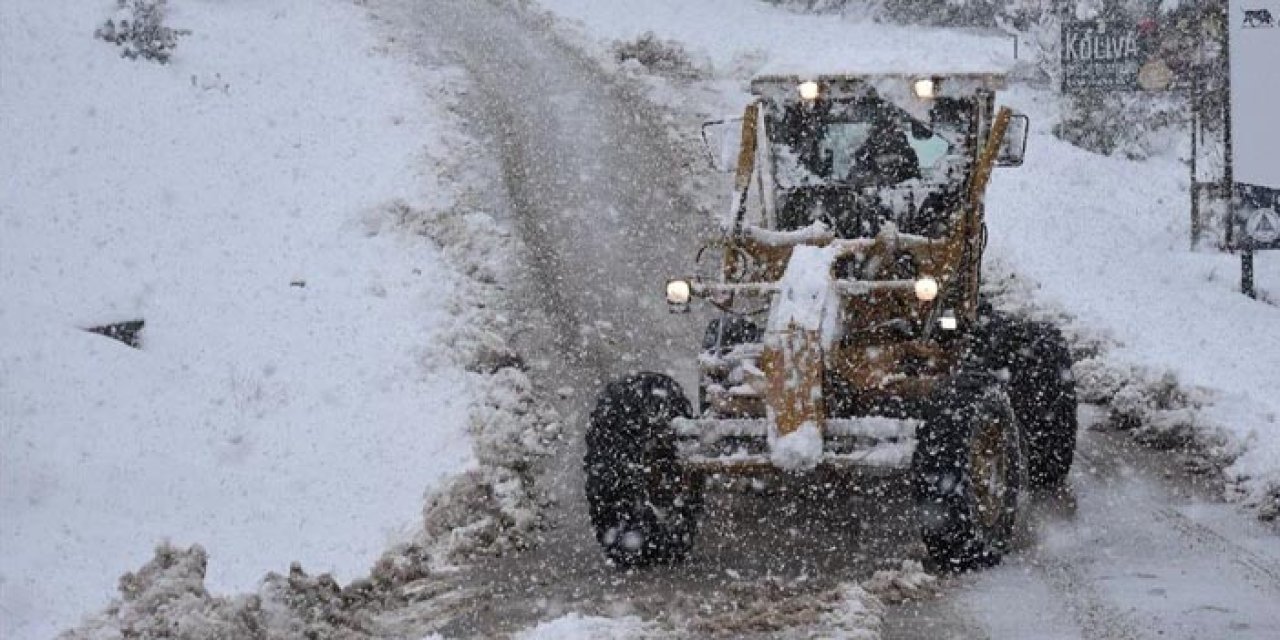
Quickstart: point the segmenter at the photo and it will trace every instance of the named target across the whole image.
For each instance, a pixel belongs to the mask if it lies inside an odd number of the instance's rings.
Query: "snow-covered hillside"
[[[384,55],[363,9],[342,0],[171,1],[169,25],[187,30],[170,65],[122,59],[118,48],[92,36],[115,8],[114,0],[84,3],[23,0],[0,4],[0,353],[0,638],[46,638],[107,602],[122,571],[143,564],[159,541],[203,544],[210,556],[207,585],[214,591],[251,590],[267,570],[285,571],[295,559],[312,572],[331,571],[342,581],[365,572],[381,552],[419,523],[424,489],[475,463],[465,431],[476,391],[447,344],[468,312],[460,276],[432,242],[404,227],[402,202],[429,210],[450,205],[450,187],[431,166],[451,135],[443,110],[420,93],[422,73]],[[146,320],[140,351],[81,329],[136,318]]]

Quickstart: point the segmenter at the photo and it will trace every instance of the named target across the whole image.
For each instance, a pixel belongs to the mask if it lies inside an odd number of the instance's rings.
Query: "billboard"
[[[1062,50],[1063,92],[1072,92],[1091,89],[1134,90],[1139,88],[1139,76],[1145,57],[1139,43],[1141,36],[1137,22],[1091,20],[1079,21],[1063,21]]]
[[[1260,249],[1280,249],[1280,62],[1280,0],[1230,0],[1228,21],[1230,56],[1232,166],[1234,187],[1232,244],[1237,248]]]

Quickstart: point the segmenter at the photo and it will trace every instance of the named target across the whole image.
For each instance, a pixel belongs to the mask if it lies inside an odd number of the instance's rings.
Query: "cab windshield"
[[[944,179],[949,159],[962,161],[965,156],[962,146],[967,127],[963,126],[962,102],[954,100],[939,101],[931,123],[922,122],[891,103],[874,97],[857,99],[790,103],[771,122],[777,182],[783,188],[811,185],[886,185],[913,179],[929,181]]]
[[[954,210],[968,166],[969,101],[941,99],[934,104],[927,123],[887,101],[871,96],[854,99],[789,103],[774,113],[769,122],[775,184],[779,191],[778,228],[785,230],[804,227],[816,220],[824,221],[843,237],[873,236],[886,221],[892,220],[905,231],[933,236],[945,233],[948,215]]]

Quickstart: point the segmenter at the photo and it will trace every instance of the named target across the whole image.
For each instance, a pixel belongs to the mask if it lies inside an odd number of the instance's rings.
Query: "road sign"
[[[1254,250],[1280,248],[1280,171],[1280,72],[1280,0],[1230,0],[1228,23],[1230,66],[1231,164],[1232,180],[1235,184],[1232,248]]]
[[[1063,23],[1062,50],[1063,90],[1069,92],[1092,89],[1135,90],[1139,88],[1139,75],[1146,60],[1139,43],[1141,35],[1137,22],[1088,20],[1084,21],[1067,21]]]
[[[1233,237],[1235,247],[1249,250],[1280,249],[1280,190],[1247,185],[1237,184],[1233,200],[1234,220],[1236,227]]]
[[[1246,222],[1246,230],[1250,239],[1261,244],[1268,244],[1280,239],[1280,216],[1273,209],[1256,210],[1251,214]]]

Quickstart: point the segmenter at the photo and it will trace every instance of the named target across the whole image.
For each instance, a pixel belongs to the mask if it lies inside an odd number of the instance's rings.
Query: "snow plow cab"
[[[706,474],[807,473],[820,467],[910,473],[929,559],[940,568],[965,569],[998,561],[1010,540],[1025,486],[1063,483],[1072,461],[1076,429],[1076,403],[1067,348],[1056,328],[995,313],[978,294],[985,241],[984,195],[994,167],[1020,165],[1029,121],[994,103],[1004,77],[992,74],[760,76],[752,84],[754,97],[740,120],[709,123],[703,136],[734,173],[734,191],[720,232],[699,255],[719,255],[714,276],[670,279],[665,292],[673,312],[703,301],[721,314],[708,325],[698,360],[700,375],[696,409],[672,378],[643,372],[608,385],[593,412],[587,436],[586,484],[593,525],[608,557],[623,567],[682,558],[692,547]]]

